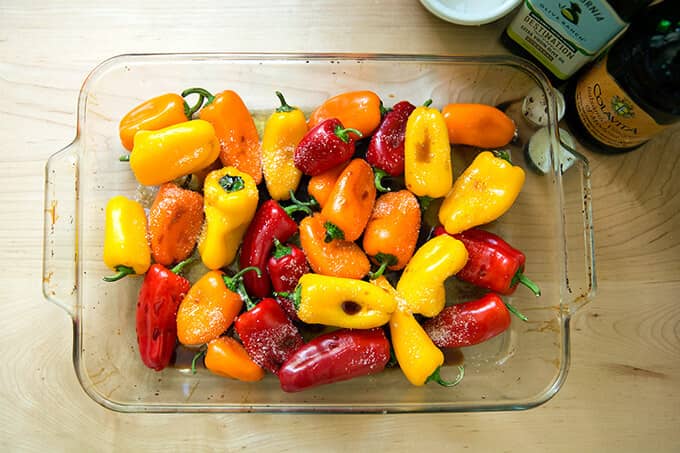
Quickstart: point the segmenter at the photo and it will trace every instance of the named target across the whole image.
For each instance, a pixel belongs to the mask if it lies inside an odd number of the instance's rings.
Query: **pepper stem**
[[[428,107],[432,104],[433,100],[431,99],[427,99],[429,100],[426,100],[423,104],[424,107]]]
[[[520,283],[529,288],[537,297],[541,295],[541,291],[539,286],[528,277],[522,273],[518,272],[513,280],[513,283],[516,282]]]
[[[343,128],[340,126],[336,126],[334,132],[336,136],[346,143],[350,143],[350,138],[349,133],[354,133],[360,138],[364,135],[358,130],[354,128]]]
[[[509,311],[523,321],[526,322],[528,321],[528,318],[517,309],[517,308],[505,301],[503,301],[503,302],[508,310]]]
[[[383,117],[393,109],[389,108],[386,108],[381,99],[379,107],[381,116],[382,117]]]
[[[374,168],[374,182],[375,186],[378,191],[384,193],[392,190],[383,185],[383,179],[390,177],[387,172],[379,168]]]
[[[121,155],[118,160],[121,162],[129,162],[130,160],[130,154],[124,154],[126,155]]]
[[[324,222],[324,228],[326,229],[326,233],[324,239],[324,243],[329,243],[335,239],[345,240],[345,235],[341,228],[329,221]]]
[[[280,241],[280,240],[276,238],[275,237],[273,242],[275,248],[272,254],[272,258],[279,259],[292,253],[292,251],[291,247],[283,245]]]
[[[398,260],[394,255],[390,254],[382,253],[377,253],[374,258],[380,263],[380,266],[375,272],[369,273],[369,277],[371,280],[375,280],[384,274],[385,270],[390,266],[397,264]]]
[[[256,304],[252,301],[245,288],[243,281],[243,276],[246,272],[255,271],[258,277],[262,276],[261,270],[256,266],[250,266],[242,269],[232,276],[222,276],[225,284],[229,290],[239,295],[246,305],[247,310],[254,308]]]
[[[440,374],[441,366],[436,369],[427,379],[425,382],[426,383],[433,381],[437,382],[439,385],[447,387],[452,387],[457,385],[463,380],[465,372],[464,366],[460,365],[458,367],[459,372],[457,376],[454,381],[447,381],[442,378]]]
[[[294,110],[296,110],[296,108],[289,105],[287,103],[283,95],[280,91],[275,91],[276,96],[278,97],[281,103],[281,106],[276,109],[277,114],[278,113],[285,113],[290,112]]]
[[[129,275],[135,274],[134,268],[127,266],[123,265],[119,265],[115,267],[116,274],[109,276],[103,277],[103,280],[107,282],[114,282],[119,280]]]
[[[511,164],[512,164],[511,156],[510,155],[509,151],[505,150],[496,150],[492,152],[496,157],[504,160]]]
[[[314,208],[318,206],[318,203],[312,196],[308,202],[304,202],[296,198],[293,190],[290,190],[290,199],[293,204],[283,208],[286,213],[290,215],[295,212],[302,211],[309,215],[313,214],[311,208]]]
[[[185,90],[181,93],[181,97],[185,97],[191,94],[197,94],[206,98],[207,100],[206,106],[214,101],[215,96],[205,89],[197,87],[193,87]]]
[[[205,354],[206,353],[206,349],[201,349],[200,351],[195,354],[192,360],[191,366],[191,370],[192,374],[196,374],[196,364],[199,358]]]
[[[185,99],[184,103],[184,112],[187,119],[191,120],[193,116],[202,106],[206,97],[202,94],[199,94],[199,98],[197,102],[194,106],[189,106]]]
[[[293,305],[296,310],[296,312],[299,308],[301,303],[301,297],[302,287],[299,283],[296,287],[294,292],[292,296]]]
[[[184,267],[196,261],[196,258],[197,257],[193,256],[181,261],[172,268],[170,269],[172,273],[179,274],[183,271]]]

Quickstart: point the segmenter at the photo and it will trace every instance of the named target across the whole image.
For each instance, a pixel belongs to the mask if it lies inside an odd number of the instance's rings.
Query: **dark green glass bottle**
[[[566,95],[568,124],[577,137],[595,151],[614,153],[629,151],[638,147],[670,125],[680,121],[680,3],[676,0],[665,0],[646,9],[644,14],[640,15],[621,39],[617,41],[606,55],[568,87]]]

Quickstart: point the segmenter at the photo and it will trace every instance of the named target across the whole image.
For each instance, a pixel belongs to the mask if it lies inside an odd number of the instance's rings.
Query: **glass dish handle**
[[[78,143],[75,141],[51,156],[46,163],[45,172],[44,224],[42,285],[44,297],[67,311],[73,317],[78,294],[77,287],[78,250],[77,235]]]
[[[562,141],[562,146],[572,153],[575,159],[572,167],[563,172],[562,177],[564,192],[564,219],[566,243],[566,296],[563,300],[568,304],[567,309],[571,315],[592,300],[596,293],[597,285],[595,267],[595,255],[592,210],[592,195],[590,177],[590,167],[587,158]]]

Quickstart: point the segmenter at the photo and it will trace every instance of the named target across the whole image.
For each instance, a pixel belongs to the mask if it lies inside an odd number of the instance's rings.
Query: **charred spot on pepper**
[[[429,129],[425,128],[423,132],[423,139],[416,144],[416,154],[415,158],[417,162],[427,163],[431,161],[432,156],[431,151],[431,142]]]
[[[350,300],[346,300],[341,303],[341,308],[345,314],[350,315],[354,315],[360,312],[362,308],[362,306],[358,303],[354,301]]]

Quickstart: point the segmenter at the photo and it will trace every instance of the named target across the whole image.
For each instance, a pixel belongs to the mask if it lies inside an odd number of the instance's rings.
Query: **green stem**
[[[123,265],[119,265],[115,267],[116,274],[109,276],[104,277],[103,280],[107,282],[114,282],[119,280],[129,275],[135,274],[134,269],[131,267]]]
[[[324,228],[326,229],[326,233],[324,239],[324,243],[329,243],[335,239],[345,240],[345,235],[341,228],[329,221],[324,222]]]
[[[541,291],[539,286],[528,277],[523,274],[522,272],[518,272],[513,280],[513,283],[516,282],[520,283],[529,288],[537,297],[541,295]]]
[[[191,370],[192,374],[196,374],[196,363],[198,359],[206,353],[206,349],[202,349],[197,353],[195,354],[192,360],[191,366]]]
[[[382,180],[390,176],[383,170],[379,168],[374,168],[374,182],[376,189],[380,192],[388,192],[391,190],[384,186]]]
[[[511,157],[509,151],[505,150],[496,150],[492,152],[495,156],[506,161],[511,164],[512,164]]]
[[[432,104],[433,100],[431,99],[427,99],[429,100],[426,100],[423,104],[424,107],[428,107]]]
[[[434,199],[434,198],[427,196],[422,196],[417,198],[421,207],[421,211],[423,211],[423,212],[427,210]]]
[[[275,248],[272,254],[272,258],[279,259],[292,253],[292,251],[291,247],[283,245],[277,238],[274,238],[274,246]]]
[[[197,102],[194,106],[189,106],[189,105],[185,99],[184,102],[184,109],[185,115],[189,121],[192,119],[194,114],[201,108],[204,102],[205,98],[204,94],[199,94],[199,98]]]
[[[208,91],[202,88],[196,87],[185,89],[181,94],[182,97],[185,97],[191,94],[197,94],[203,96],[207,101],[206,105],[213,103],[215,96]]]
[[[398,260],[394,255],[390,254],[382,253],[377,253],[374,258],[380,263],[380,266],[375,272],[369,273],[369,277],[372,281],[376,279],[383,275],[385,271],[388,267],[397,264]]]
[[[295,212],[302,211],[309,215],[313,214],[312,213],[312,208],[318,207],[318,202],[312,197],[310,197],[310,201],[304,202],[296,198],[293,190],[290,190],[290,199],[293,204],[289,206],[283,208],[285,212],[289,215]]]
[[[121,155],[118,160],[121,162],[129,162],[130,160],[130,154],[124,154],[126,155]]]
[[[383,117],[393,109],[389,108],[385,108],[381,99],[379,107],[381,118]]]
[[[171,271],[172,272],[176,274],[180,274],[183,270],[185,266],[192,263],[196,261],[196,257],[192,256],[180,262],[170,269]]]
[[[523,321],[526,322],[528,321],[528,318],[520,312],[517,308],[505,301],[503,301],[503,302],[508,310],[509,311]]]
[[[356,134],[360,138],[364,135],[358,130],[354,128],[343,128],[340,126],[336,126],[334,132],[337,137],[345,143],[349,143],[350,139],[349,134],[350,132]]]
[[[295,290],[293,294],[293,304],[295,309],[298,310],[300,306],[301,302],[301,298],[302,286],[298,284],[295,289]]]
[[[256,304],[252,300],[248,294],[243,283],[243,276],[246,272],[253,271],[257,273],[258,277],[262,276],[261,270],[256,266],[250,266],[240,270],[234,275],[230,277],[228,276],[222,276],[225,284],[229,290],[239,295],[246,305],[247,310],[254,308]]]
[[[465,368],[461,365],[458,366],[459,373],[454,381],[447,381],[442,378],[440,374],[441,366],[439,367],[427,378],[426,383],[431,381],[435,381],[440,385],[447,387],[452,387],[457,385],[461,382],[464,377]]]
[[[275,93],[276,95],[279,99],[281,103],[281,106],[276,109],[277,114],[278,113],[285,113],[290,112],[294,110],[296,110],[296,108],[289,105],[287,103],[283,95],[280,91],[276,91]]]

